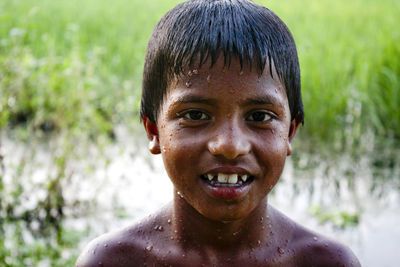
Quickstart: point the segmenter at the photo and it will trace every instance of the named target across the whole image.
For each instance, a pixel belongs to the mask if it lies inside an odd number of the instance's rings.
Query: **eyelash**
[[[273,120],[273,115],[270,113],[266,111],[260,110],[256,110],[258,111],[254,111],[249,114],[246,118],[246,120],[251,121],[258,122],[262,122],[264,123],[270,121],[272,118]],[[253,118],[254,119],[250,119],[251,116],[255,116],[253,115],[257,113],[260,113],[265,116],[268,118],[266,120],[264,116],[264,119],[262,120],[256,120]]]
[[[210,116],[206,113],[200,110],[194,110],[188,110],[177,114],[177,116],[187,121],[198,122],[208,120],[210,120]],[[265,123],[269,121],[275,117],[269,112],[262,110],[255,110],[257,111],[252,111],[247,117],[246,115],[246,120],[249,121],[257,123]],[[262,120],[257,120],[253,117],[252,119],[251,117],[258,113],[258,115],[260,115],[264,116]],[[198,118],[193,118],[192,116],[194,115],[200,115],[200,117]]]
[[[204,112],[200,110],[188,110],[181,113],[177,114],[179,117],[189,121],[202,121],[210,119],[210,116],[208,115]],[[200,112],[201,113],[201,117],[197,119],[192,119],[194,118],[189,116],[194,115],[194,113],[197,113],[198,116]]]

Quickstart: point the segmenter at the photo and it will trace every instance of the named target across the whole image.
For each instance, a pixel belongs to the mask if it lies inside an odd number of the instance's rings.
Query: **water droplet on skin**
[[[190,81],[187,81],[185,85],[186,85],[187,88],[190,88],[192,84]]]
[[[313,237],[314,242],[315,241],[318,241],[318,238],[317,237]]]
[[[261,241],[259,239],[257,242],[258,245],[261,245]]]
[[[150,245],[146,247],[147,252],[148,251],[151,251],[153,248],[154,247]]]
[[[241,77],[244,73],[243,70],[241,70],[239,74]]]
[[[171,224],[171,219],[168,219],[167,223],[170,224]]]
[[[283,253],[284,255],[284,250],[282,248],[278,247],[278,253],[282,255]]]
[[[191,70],[188,71],[188,75],[190,78],[193,74]]]
[[[108,247],[108,244],[104,244],[104,247]]]
[[[174,240],[174,237],[172,236],[169,238],[172,240]]]
[[[158,231],[163,231],[164,230],[163,226],[159,226],[158,229]]]
[[[207,77],[207,82],[210,83],[211,81],[211,75],[210,73]]]
[[[197,69],[193,69],[193,71],[192,71],[194,75],[197,75],[199,73]]]

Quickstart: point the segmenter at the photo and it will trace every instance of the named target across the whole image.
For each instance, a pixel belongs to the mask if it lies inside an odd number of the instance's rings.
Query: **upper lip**
[[[220,166],[222,167],[217,167],[209,170],[204,173],[205,174],[216,174],[220,173],[227,174],[236,174],[243,175],[245,174],[253,176],[253,174],[248,170],[244,168],[235,166]]]

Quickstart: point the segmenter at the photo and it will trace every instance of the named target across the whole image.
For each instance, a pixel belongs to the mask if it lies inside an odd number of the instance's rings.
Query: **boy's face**
[[[246,217],[266,196],[277,182],[283,170],[286,157],[291,153],[291,141],[299,124],[295,120],[291,122],[288,101],[285,91],[274,69],[273,79],[270,74],[268,65],[261,76],[251,71],[246,64],[241,72],[238,60],[233,60],[230,68],[223,68],[223,59],[219,59],[210,70],[206,64],[200,70],[186,70],[186,75],[182,75],[171,82],[161,107],[156,131],[149,121],[144,122],[150,141],[150,150],[154,153],[161,153],[168,174],[176,191],[198,212],[209,219],[221,221],[230,221]]]

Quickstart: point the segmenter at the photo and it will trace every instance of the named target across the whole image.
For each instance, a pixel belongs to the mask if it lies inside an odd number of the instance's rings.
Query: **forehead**
[[[234,98],[262,98],[267,96],[276,100],[276,102],[287,104],[287,98],[284,83],[280,80],[273,64],[271,66],[267,65],[262,74],[258,73],[255,69],[251,69],[247,63],[241,66],[238,60],[234,58],[230,64],[225,64],[224,60],[220,58],[212,67],[206,63],[199,68],[185,68],[181,74],[174,77],[167,88],[166,95],[168,99],[178,101],[185,96],[197,95],[203,97],[210,97],[214,98],[228,92],[234,94]]]

